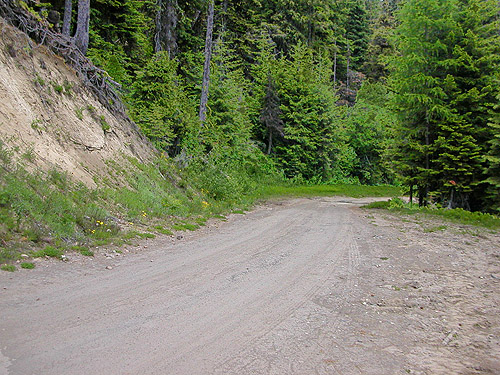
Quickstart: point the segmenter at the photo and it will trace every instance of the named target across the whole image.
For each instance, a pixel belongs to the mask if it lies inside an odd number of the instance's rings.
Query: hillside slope
[[[47,170],[55,168],[67,173],[77,182],[82,182],[89,187],[96,187],[95,178],[106,174],[106,160],[124,160],[123,156],[136,158],[143,163],[151,159],[153,154],[152,146],[129,119],[122,115],[117,117],[104,107],[86,87],[74,71],[59,57],[42,45],[37,45],[26,35],[0,19],[0,140],[20,158],[27,161],[27,168]]]

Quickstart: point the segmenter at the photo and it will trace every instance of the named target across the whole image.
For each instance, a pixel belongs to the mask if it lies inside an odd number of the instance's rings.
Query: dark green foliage
[[[348,136],[348,142],[355,155],[352,167],[351,175],[356,178],[363,184],[372,184],[391,183],[395,180],[391,170],[388,150],[393,148],[394,140],[393,133],[397,119],[387,105],[389,98],[389,93],[386,87],[380,83],[371,83],[365,82],[359,91],[356,100],[356,104],[346,112],[345,122]]]
[[[499,47],[498,0],[388,0],[374,1],[352,0],[243,0],[215,2],[214,44],[206,122],[201,125],[197,117],[201,84],[208,3],[204,0],[168,0],[175,14],[175,22],[159,27],[154,21],[168,22],[168,14],[158,12],[160,3],[152,0],[96,0],[92,5],[89,57],[119,82],[131,116],[163,155],[174,158],[181,170],[192,178],[182,194],[171,190],[154,168],[166,168],[164,164],[138,168],[142,173],[126,175],[129,188],[106,191],[110,198],[125,207],[128,217],[139,220],[145,215],[184,214],[189,198],[192,205],[235,202],[265,181],[277,181],[283,176],[297,182],[320,183],[346,182],[376,184],[401,181],[419,196],[421,204],[436,203],[444,206],[497,211],[499,204],[498,77],[500,54]],[[102,212],[97,216],[81,213],[74,219],[67,217],[76,202],[57,196],[70,188],[65,177],[53,172],[45,179],[54,191],[55,208],[47,207],[49,217],[57,213],[63,218],[57,231],[59,238],[72,238],[81,233],[105,240],[111,224]],[[15,190],[6,183],[6,191],[0,193],[0,231],[4,233],[14,228],[36,243],[47,230],[43,217],[22,218],[33,204],[12,205],[13,197],[30,200],[43,207],[42,191],[33,196],[23,186]],[[154,35],[166,27],[173,27],[171,36],[163,35],[163,47],[173,51],[154,54]],[[105,118],[93,113],[105,133],[111,130]],[[94,229],[85,216],[105,224],[105,231]],[[71,94],[71,88],[54,85],[54,90]],[[53,1],[51,8],[62,11],[63,1]],[[76,108],[76,116],[84,118],[83,108]],[[200,188],[207,192],[196,198]]]
[[[487,161],[487,173],[486,171],[487,178],[485,182],[488,184],[486,191],[489,204],[489,208],[493,211],[500,212],[500,94],[497,98],[499,102],[494,108],[493,115],[489,124],[492,137],[489,142],[490,150],[486,157]]]
[[[100,0],[91,4],[90,28],[90,47],[87,54],[97,65],[102,67],[117,81],[121,83],[129,83],[135,70],[144,65],[153,54],[152,37],[154,28],[155,2],[150,0]]]
[[[360,0],[350,0],[347,4],[347,16],[345,28],[346,34],[346,43],[347,55],[349,55],[351,65],[350,69],[355,70],[359,70],[365,62],[365,55],[367,51],[368,42],[370,33],[364,1]]]
[[[181,151],[183,137],[195,130],[197,125],[195,105],[185,94],[181,78],[176,74],[178,63],[174,60],[170,60],[166,52],[160,52],[146,65],[144,69],[138,73],[137,78],[131,88],[130,100],[131,104],[130,114],[135,121],[158,149],[168,151],[172,156]]]
[[[401,24],[398,29],[397,40],[401,55],[393,61],[392,85],[397,94],[394,98],[395,109],[400,113],[399,148],[396,154],[398,168],[405,177],[405,184],[417,186],[420,203],[425,204],[431,198],[450,207],[459,207],[477,209],[484,208],[479,199],[483,189],[479,184],[484,170],[484,155],[487,151],[487,140],[491,138],[486,123],[498,89],[493,83],[499,66],[498,8],[496,2],[469,0],[429,1],[411,0],[406,2],[400,14]]]
[[[377,81],[385,81],[389,73],[387,65],[389,59],[395,54],[394,41],[394,29],[396,26],[396,22],[394,14],[395,9],[391,6],[390,1],[384,0],[377,5],[372,11],[371,31],[370,38],[365,55],[366,60],[361,70],[366,74],[368,78]]]
[[[328,180],[332,176],[332,172],[337,157],[336,152],[340,146],[340,142],[336,133],[336,119],[337,109],[335,103],[336,98],[329,85],[329,72],[331,68],[327,61],[323,62],[317,60],[310,49],[303,45],[298,45],[292,53],[292,61],[284,59],[277,61],[276,76],[277,92],[281,100],[281,107],[284,137],[276,140],[273,155],[279,166],[283,168],[287,177],[309,180],[315,178],[320,181]]]

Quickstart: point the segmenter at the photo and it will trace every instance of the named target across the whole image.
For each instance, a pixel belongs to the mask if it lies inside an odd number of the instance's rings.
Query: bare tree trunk
[[[426,114],[426,120],[425,141],[426,148],[425,155],[425,163],[426,173],[428,173],[430,166],[429,148],[430,144],[430,126],[428,118],[428,114]],[[425,199],[424,206],[428,206],[429,190],[429,182],[428,179],[425,183]]]
[[[176,28],[178,20],[177,9],[177,0],[157,0],[157,13],[155,21],[156,26],[156,30],[154,38],[155,46],[155,52],[166,50],[170,58],[174,57],[177,51],[177,45]]]
[[[72,0],[65,0],[64,11],[63,21],[62,34],[69,37],[70,36],[70,32],[72,13]]]
[[[450,194],[450,196],[448,204],[447,209],[453,209],[454,205],[454,188],[452,187]]]
[[[336,88],[337,70],[337,42],[335,39],[335,47],[334,56],[334,60],[333,75],[334,73],[333,81],[333,85],[334,89]]]
[[[410,207],[412,207],[413,203],[413,183],[410,184],[409,199]]]
[[[84,54],[87,52],[89,41],[89,30],[90,8],[90,0],[78,0],[78,7],[77,28],[74,37],[74,42],[78,49]]]
[[[350,62],[350,49],[349,40],[347,43],[347,63],[346,80],[346,88],[348,92],[350,84],[349,78]]]
[[[207,25],[206,39],[205,46],[204,55],[205,57],[203,74],[202,87],[199,114],[200,121],[203,125],[206,119],[206,109],[208,100],[208,96],[210,79],[210,66],[212,51],[213,37],[214,15],[214,0],[208,0],[209,2],[208,6]]]
[[[272,131],[269,127],[269,134],[268,143],[268,147],[267,154],[270,155],[272,150]]]
[[[163,50],[161,43],[162,28],[163,28],[162,22],[163,4],[163,0],[158,0],[157,3],[157,11],[155,19],[155,24],[154,45],[155,43],[154,49],[155,53]]]

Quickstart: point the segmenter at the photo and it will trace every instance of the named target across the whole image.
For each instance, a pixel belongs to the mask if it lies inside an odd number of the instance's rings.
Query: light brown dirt
[[[68,173],[75,181],[84,183],[89,187],[96,187],[95,178],[107,176],[108,170],[106,163],[110,160],[126,163],[126,157],[132,157],[144,162],[152,159],[153,149],[150,144],[129,119],[123,116],[114,117],[86,88],[73,69],[66,65],[63,59],[50,52],[45,46],[39,46],[20,31],[10,26],[0,17],[0,139],[29,170],[40,169],[47,171],[54,168]],[[109,129],[103,130],[103,121],[108,125]]]
[[[181,239],[167,237],[149,241],[113,259],[98,255],[96,259],[68,262],[39,262],[35,271],[0,272],[0,374],[382,374],[500,374],[500,234],[453,225],[437,230],[439,223],[416,218],[406,218],[356,207],[364,201],[344,198],[296,199],[262,206],[246,215],[232,215],[228,222],[219,222]]]

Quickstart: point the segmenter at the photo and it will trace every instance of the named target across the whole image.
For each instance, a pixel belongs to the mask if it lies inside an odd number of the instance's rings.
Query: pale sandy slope
[[[233,216],[229,222],[207,228],[174,243],[170,238],[154,241],[141,253],[114,260],[112,270],[105,270],[106,260],[69,264],[59,263],[29,271],[0,274],[0,374],[173,374],[452,374],[499,373],[499,234],[485,234],[480,238],[451,231],[424,233],[417,224],[355,208],[361,201],[339,198],[298,199],[298,200],[263,206],[244,216]]]

